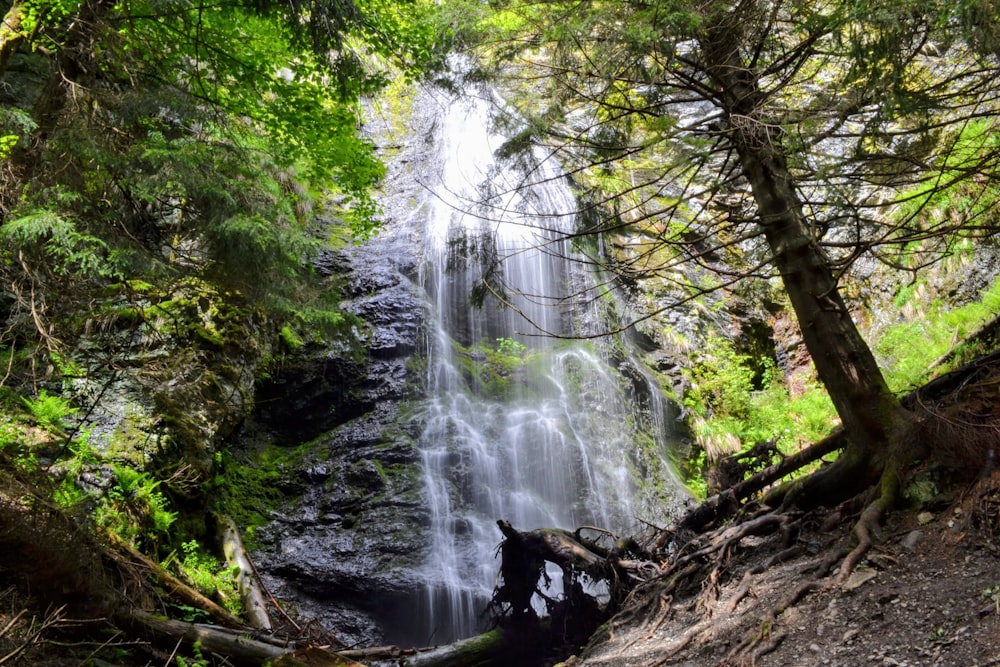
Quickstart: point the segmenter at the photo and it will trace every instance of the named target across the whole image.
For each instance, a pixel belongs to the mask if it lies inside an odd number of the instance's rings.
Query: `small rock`
[[[842,584],[842,589],[846,591],[854,590],[877,576],[877,572],[871,569],[860,568],[851,573],[849,579]]]
[[[813,643],[809,645],[810,652],[811,651],[815,653],[819,653],[823,649],[817,644]]]
[[[914,551],[917,545],[923,536],[923,531],[919,530],[913,530],[906,535],[900,542],[902,548],[907,551]]]
[[[845,643],[850,641],[857,637],[860,631],[857,629],[851,629],[844,633],[841,641]]]
[[[922,512],[917,515],[917,520],[920,525],[926,525],[935,519],[933,514],[929,512]]]

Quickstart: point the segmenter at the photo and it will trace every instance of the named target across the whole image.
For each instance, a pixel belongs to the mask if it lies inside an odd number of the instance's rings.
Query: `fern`
[[[6,246],[11,256],[23,258],[26,253],[50,260],[47,265],[50,271],[56,275],[114,279],[120,279],[119,254],[111,250],[103,240],[94,236],[78,231],[73,221],[49,209],[41,209],[11,220],[0,228],[0,241]]]

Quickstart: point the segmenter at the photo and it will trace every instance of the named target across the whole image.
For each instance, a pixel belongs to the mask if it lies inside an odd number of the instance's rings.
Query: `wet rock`
[[[429,547],[424,527],[428,524],[423,482],[415,442],[368,415],[345,425],[324,437],[300,469],[315,480],[298,500],[256,532],[260,548],[254,556],[269,586],[285,600],[352,641],[381,642],[385,632],[384,609],[392,607],[389,600],[414,594],[419,580],[419,571]]]
[[[324,268],[350,298],[340,306],[363,320],[355,333],[362,349],[344,345],[310,346],[258,387],[259,406],[247,430],[254,438],[304,452],[287,474],[299,482],[298,490],[257,532],[256,562],[270,589],[280,598],[336,633],[345,643],[377,643],[382,641],[401,600],[412,599],[420,585],[419,570],[425,561],[429,547],[426,528],[429,523],[417,438],[423,427],[411,411],[422,393],[408,366],[420,340],[424,309],[406,272],[415,271],[414,246],[388,232],[379,238],[378,251],[363,246],[322,258]]]
[[[327,345],[313,344],[299,351],[257,388],[259,406],[254,418],[256,424],[274,433],[291,445],[306,441],[378,409],[381,403],[409,399],[415,391],[407,366],[410,358],[417,351],[423,319],[423,306],[414,286],[400,271],[415,264],[413,245],[394,241],[389,233],[385,244],[380,236],[379,251],[364,246],[324,259],[324,265],[338,270],[337,279],[345,282],[342,289],[352,297],[341,303],[341,308],[358,316],[365,324],[350,335],[354,342],[332,341]]]

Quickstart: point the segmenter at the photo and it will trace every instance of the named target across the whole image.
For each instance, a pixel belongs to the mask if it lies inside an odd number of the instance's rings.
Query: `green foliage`
[[[22,19],[22,30],[27,33],[33,33],[50,25],[58,25],[79,10],[82,0],[24,0],[25,13]],[[58,46],[58,44],[46,44],[46,46]]]
[[[934,364],[964,339],[988,321],[1000,315],[1000,280],[979,296],[981,300],[956,308],[951,308],[919,289],[902,290],[897,298],[897,307],[909,310],[913,314],[905,320],[887,327],[877,333],[874,349],[891,388],[896,391],[908,391],[929,380],[932,374],[942,371]]]
[[[486,343],[465,347],[457,343],[453,344],[457,360],[465,378],[473,390],[485,397],[498,398],[509,396],[515,389],[522,390],[526,388],[513,381],[527,363],[531,363],[537,359],[537,354],[529,353],[527,347],[518,341],[510,338],[497,338],[494,345]]]
[[[183,556],[178,562],[178,567],[183,576],[198,590],[209,597],[218,595],[223,601],[226,608],[235,615],[240,615],[242,611],[236,577],[238,568],[230,568],[221,564],[217,558],[205,552],[197,541],[191,540],[181,544]]]
[[[358,117],[354,102],[357,95],[380,86],[383,80],[378,74],[355,66],[357,61],[345,56],[332,70],[326,55],[316,56],[296,42],[295,29],[322,20],[312,13],[304,23],[299,16],[281,23],[250,11],[215,12],[196,6],[184,6],[173,12],[169,24],[160,21],[157,9],[140,4],[129,6],[134,17],[124,37],[124,49],[152,62],[147,63],[179,80],[183,88],[244,123],[250,135],[259,138],[260,155],[245,155],[247,165],[261,164],[263,157],[278,171],[293,176],[299,191],[339,190],[338,208],[355,233],[363,237],[377,229],[377,209],[368,192],[385,171],[375,156],[372,144],[357,133]],[[238,124],[216,124],[215,128],[206,127],[209,136],[234,147],[247,143]],[[339,77],[337,66],[351,70],[352,77]],[[336,32],[328,34],[341,41],[345,34]],[[396,10],[386,7],[386,13],[400,16]],[[330,75],[336,76],[339,85],[331,85]],[[418,24],[416,15],[407,19]],[[192,107],[184,115],[198,112]],[[385,24],[387,35],[392,26]]]
[[[1000,134],[997,119],[972,119],[935,139],[947,149],[921,159],[934,162],[933,168],[912,187],[903,190],[899,197],[901,203],[891,215],[893,237],[898,243],[897,262],[900,266],[917,269],[927,264],[930,257],[951,255],[967,247],[972,239],[982,235],[983,227],[991,228],[1000,205],[1000,187],[993,179],[970,178],[984,161],[988,161],[1000,151]]]
[[[43,388],[35,398],[26,397],[22,400],[33,416],[38,425],[47,429],[61,429],[65,424],[65,420],[78,411],[68,400],[61,396],[50,394]]]
[[[19,139],[18,135],[0,135],[0,160],[4,160],[8,158]]]
[[[694,357],[694,363],[688,373],[692,383],[692,390],[685,397],[685,404],[700,414],[705,415],[710,411],[717,416],[739,420],[748,418],[750,407],[750,397],[753,390],[753,372],[748,355],[737,353],[732,344],[716,336],[711,336],[706,339],[702,348]]]
[[[68,441],[61,450],[61,455],[69,455],[56,465],[59,477],[58,485],[53,489],[53,499],[61,506],[67,509],[73,509],[79,506],[88,498],[87,493],[79,486],[79,476],[86,466],[93,464],[97,461],[96,454],[89,443],[89,434],[84,433]],[[50,465],[50,470],[55,466]]]
[[[694,497],[700,501],[706,498],[708,487],[707,480],[704,474],[707,464],[707,455],[704,449],[699,447],[692,450],[689,456],[680,462],[679,469],[683,477],[685,486]]]
[[[106,493],[102,503],[94,513],[98,523],[128,542],[144,541],[147,547],[152,547],[168,538],[170,529],[177,518],[177,513],[170,508],[170,502],[160,490],[160,482],[147,472],[140,472],[127,465],[112,465],[116,480]]]
[[[59,276],[76,276],[112,279],[119,277],[119,258],[102,239],[78,230],[74,220],[52,210],[37,209],[5,223],[0,229],[0,250],[9,262],[18,261],[31,261]]]
[[[21,431],[8,421],[6,415],[0,425],[0,450],[9,454],[12,450],[19,449],[18,445],[23,442],[21,438]]]
[[[24,110],[17,107],[0,107],[0,160],[5,160],[9,158],[13,150],[19,143],[23,146],[30,137],[31,133],[36,129],[37,125],[31,115]]]
[[[268,446],[244,459],[239,459],[229,454],[223,454],[216,467],[216,477],[214,481],[214,495],[219,512],[229,516],[241,527],[247,527],[243,538],[252,544],[255,529],[268,521],[270,513],[277,510],[287,501],[286,492],[289,488],[285,478],[289,467],[311,448],[307,445],[294,448]]]
[[[178,667],[209,667],[212,663],[204,656],[200,641],[195,641],[191,648],[192,655],[189,659],[181,655],[176,655],[174,658]],[[203,620],[205,619],[193,617],[189,616],[181,619],[190,622]],[[192,611],[201,611],[197,610],[192,608]]]
[[[497,345],[496,349],[497,353],[507,357],[522,357],[528,348],[525,345],[514,339],[508,338],[496,338]]]
[[[0,210],[0,259],[5,283],[34,291],[50,286],[60,292],[57,307],[34,319],[57,333],[48,342],[63,341],[64,327],[79,323],[70,312],[78,305],[93,305],[93,290],[110,283],[159,285],[164,293],[188,279],[207,281],[226,302],[246,300],[267,308],[274,327],[316,319],[323,327],[342,327],[346,318],[332,309],[316,314],[297,300],[313,279],[310,260],[322,246],[322,238],[344,236],[341,230],[326,231],[313,224],[316,210],[324,209],[324,226],[339,227],[359,239],[378,231],[378,209],[369,191],[385,174],[372,142],[359,133],[359,97],[386,84],[388,70],[412,78],[443,63],[458,25],[455,16],[430,1],[334,3],[237,2],[224,7],[145,0],[127,3],[82,3],[70,0],[27,0],[25,26],[29,38],[79,62],[77,79],[66,79],[73,93],[45,89],[43,118],[15,106],[0,106],[0,159],[16,159],[32,167],[8,169]],[[131,323],[153,320],[145,302],[115,312]],[[225,344],[225,338],[209,327],[198,331],[209,344]],[[61,50],[63,43],[74,38],[87,46]],[[62,113],[69,99],[78,113]]]
[[[290,325],[286,324],[281,329],[279,333],[279,337],[282,343],[288,351],[294,351],[300,348],[304,345],[304,342],[293,330]]]
[[[781,450],[791,453],[826,436],[837,421],[836,413],[826,392],[817,384],[806,385],[793,397],[772,360],[763,360],[764,371],[755,385],[755,362],[747,355],[738,353],[730,342],[711,335],[694,357],[695,363],[687,372],[692,386],[684,397],[684,403],[700,418],[694,421],[694,432],[703,449],[716,456],[748,448],[759,442],[774,440]]]
[[[365,347],[360,341],[357,333],[368,325],[354,314],[339,309],[332,298],[337,295],[326,291],[301,290],[294,303],[285,303],[275,308],[272,315],[280,315],[284,322],[277,334],[277,342],[271,354],[264,359],[259,373],[261,377],[268,375],[307,344],[315,344],[337,347],[342,355],[361,363],[367,354]]]
[[[154,331],[211,347],[220,347],[232,344],[247,345],[246,335],[253,314],[247,310],[239,295],[222,291],[210,282],[193,278],[177,281],[168,293],[146,293],[145,306],[128,311],[118,311],[119,316],[132,316],[144,322]]]

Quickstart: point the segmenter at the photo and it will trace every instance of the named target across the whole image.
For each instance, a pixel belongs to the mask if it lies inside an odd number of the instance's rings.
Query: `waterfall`
[[[489,95],[450,99],[442,103],[433,138],[434,169],[420,175],[426,187],[418,206],[424,227],[424,257],[419,281],[428,298],[426,369],[429,400],[420,442],[430,514],[431,554],[422,572],[425,592],[413,612],[412,642],[426,644],[447,642],[482,631],[481,614],[492,593],[499,566],[495,553],[501,537],[495,522],[506,518],[517,528],[602,526],[628,535],[640,519],[662,519],[662,514],[649,516],[652,495],[683,495],[669,464],[670,420],[667,407],[640,364],[633,361],[624,338],[583,339],[607,326],[610,295],[601,295],[594,274],[566,237],[578,227],[576,200],[566,177],[552,158],[539,152],[501,161],[494,155],[505,139],[490,129],[490,111],[499,103]],[[485,277],[493,290],[482,290]]]

